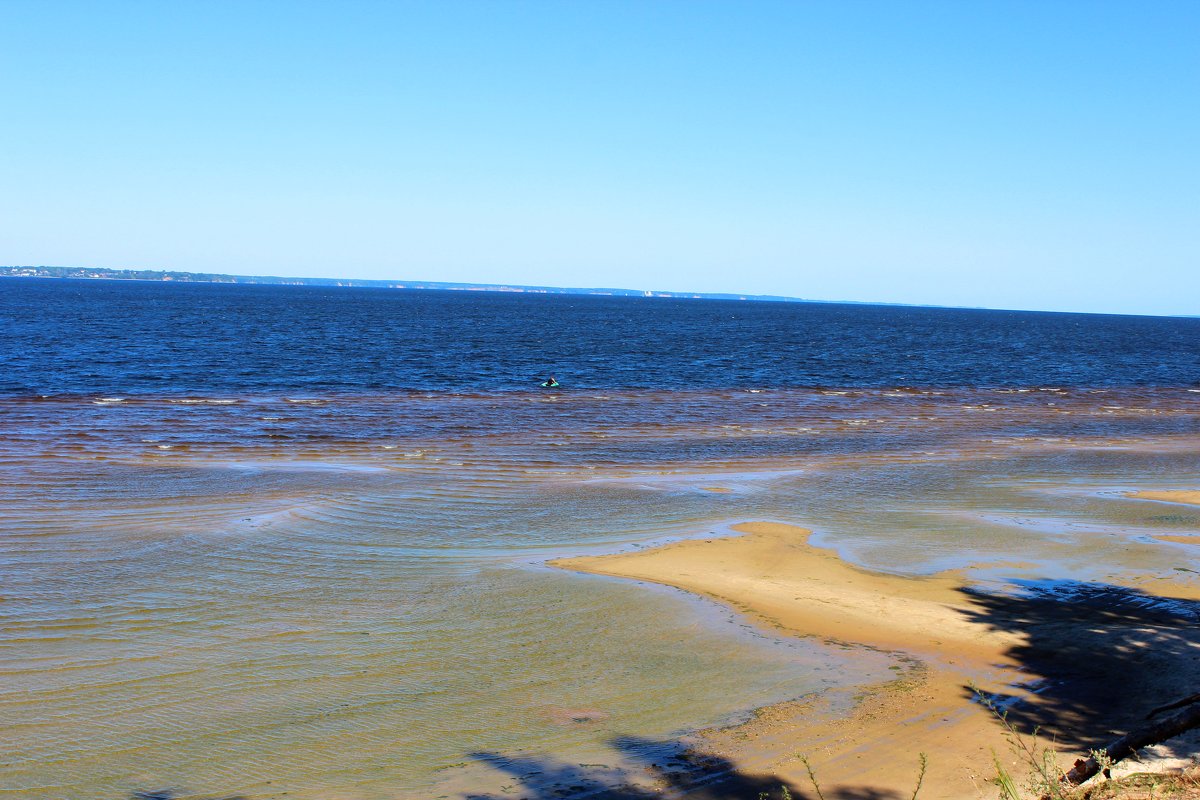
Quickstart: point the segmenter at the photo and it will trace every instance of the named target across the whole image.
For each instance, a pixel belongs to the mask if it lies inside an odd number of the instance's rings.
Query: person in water
[[[557,388],[559,385],[554,375],[550,375],[541,385],[547,388]]]

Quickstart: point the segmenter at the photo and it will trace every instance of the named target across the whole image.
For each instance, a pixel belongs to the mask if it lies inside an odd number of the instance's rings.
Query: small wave
[[[180,398],[176,399],[168,399],[167,403],[189,405],[228,405],[237,404],[239,401],[235,399],[221,399],[199,398]]]

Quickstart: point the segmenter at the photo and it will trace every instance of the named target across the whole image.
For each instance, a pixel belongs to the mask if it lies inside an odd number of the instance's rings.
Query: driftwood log
[[[1196,693],[1177,701],[1158,707],[1147,714],[1146,719],[1150,720],[1161,712],[1183,707],[1195,703],[1200,702],[1200,693]]]
[[[1186,731],[1200,726],[1200,694],[1156,709],[1148,717],[1152,717],[1159,712],[1190,704],[1190,706],[1157,722],[1131,731],[1105,746],[1102,750],[1110,761],[1114,763],[1124,759],[1143,747],[1159,743]],[[1078,759],[1071,770],[1063,778],[1064,782],[1073,785],[1078,785],[1097,774],[1102,766],[1093,756],[1086,759]]]

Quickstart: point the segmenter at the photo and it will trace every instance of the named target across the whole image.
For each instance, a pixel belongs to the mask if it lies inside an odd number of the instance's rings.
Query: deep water
[[[487,392],[529,389],[553,372],[567,389],[946,386],[1191,386],[1200,381],[1200,319],[858,305],[373,289],[69,280],[0,279],[0,392],[11,394],[142,394],[421,391]]]

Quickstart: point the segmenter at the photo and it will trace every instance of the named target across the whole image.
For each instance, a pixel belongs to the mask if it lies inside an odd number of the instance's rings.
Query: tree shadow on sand
[[[656,800],[684,795],[693,800],[758,800],[764,797],[776,800],[789,796],[797,800],[810,800],[817,796],[772,775],[753,775],[738,771],[732,761],[691,749],[679,742],[627,737],[612,740],[613,747],[631,767],[570,764],[547,757],[512,757],[490,752],[473,753],[473,757],[513,777],[517,783],[504,789],[502,794],[471,794],[465,800],[558,800],[584,798],[591,800]],[[899,800],[900,796],[892,791],[867,787],[837,787],[823,790],[827,800]]]
[[[1200,677],[1200,601],[1159,597],[1134,589],[1098,583],[1059,581],[1023,582],[1013,582],[1018,593],[999,595],[964,588],[971,604],[968,618],[993,630],[1023,634],[1025,642],[1007,651],[1027,672],[1033,695],[1010,705],[1013,695],[993,698],[1008,711],[1008,719],[1022,734],[1037,731],[1056,742],[1058,748],[1083,753],[1145,723],[1147,712],[1198,690]]]

